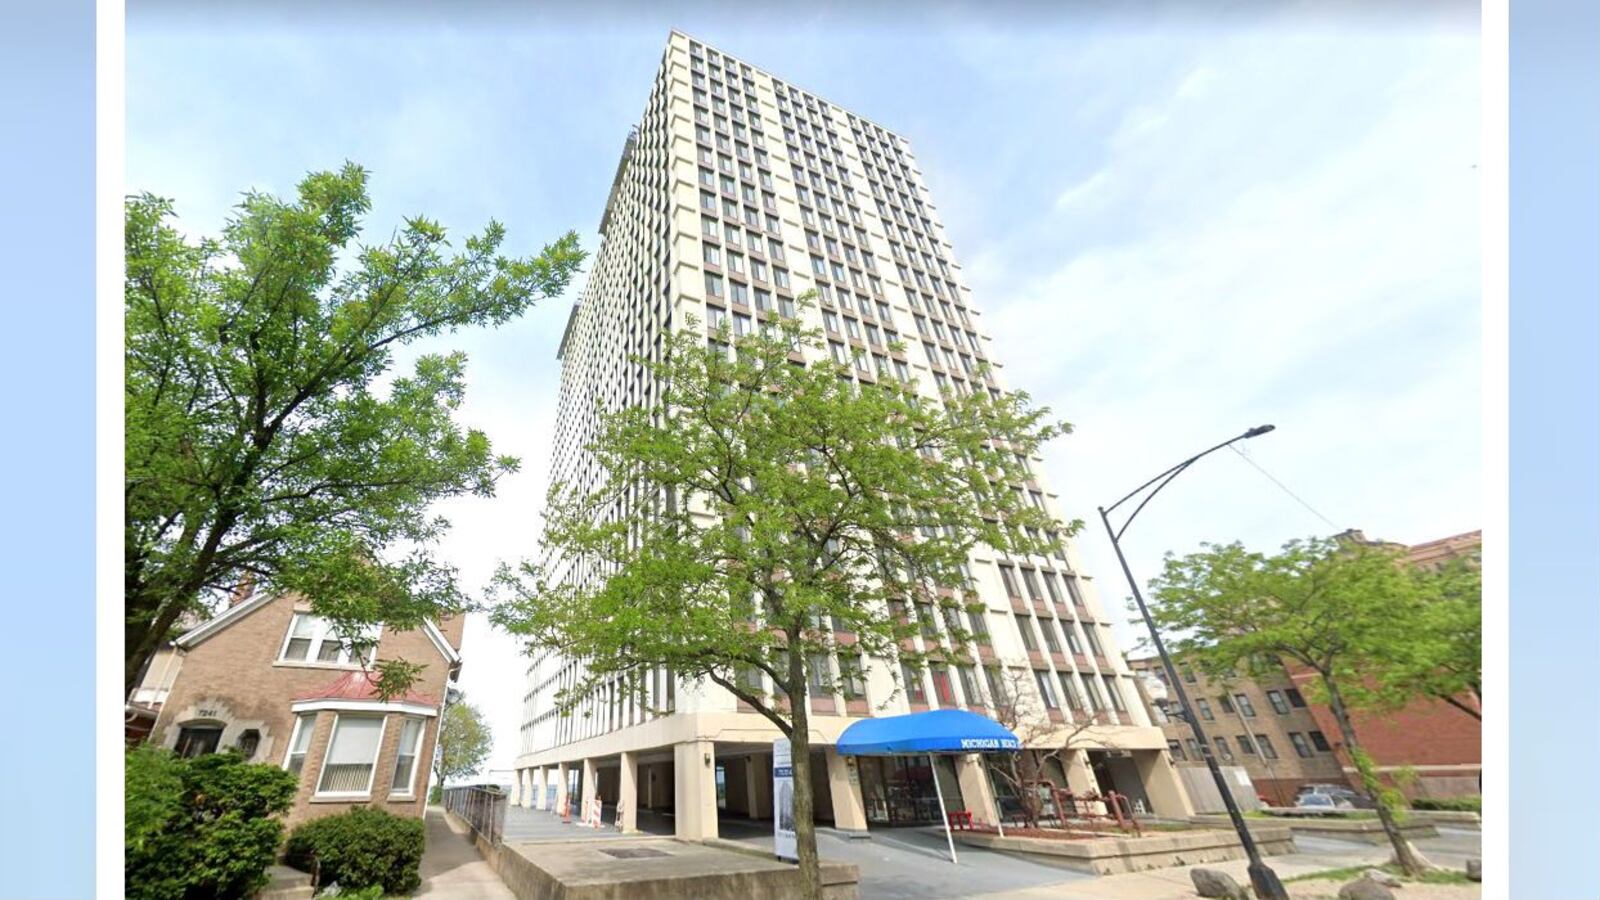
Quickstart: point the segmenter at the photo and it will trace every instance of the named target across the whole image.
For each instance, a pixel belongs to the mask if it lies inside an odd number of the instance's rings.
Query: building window
[[[985,612],[980,610],[973,610],[968,612],[968,617],[971,635],[974,642],[987,647],[990,643],[989,632],[987,628]]]
[[[950,677],[948,667],[942,664],[934,664],[930,669],[936,697],[941,707],[952,707],[956,706],[954,690]]]
[[[1247,695],[1242,693],[1236,693],[1234,698],[1237,709],[1246,717],[1256,717],[1256,712],[1252,704]]]
[[[1187,738],[1186,742],[1190,755],[1197,760],[1201,760],[1204,758],[1200,744],[1195,738]]]
[[[382,717],[340,715],[336,718],[323,765],[317,790],[317,794],[350,795],[368,795],[370,791],[385,723]]]
[[[1290,708],[1281,691],[1275,690],[1267,690],[1266,695],[1270,704],[1276,713],[1280,715],[1286,715],[1290,712]]]
[[[1006,565],[1000,565],[999,568],[1002,579],[1009,596],[1020,598],[1022,595],[1017,584],[1013,567]]]
[[[1084,712],[1084,704],[1081,697],[1072,684],[1069,673],[1061,672],[1058,676],[1062,689],[1064,699],[1069,709],[1075,713]]]
[[[242,756],[247,760],[253,759],[259,746],[261,737],[259,729],[247,729],[241,733],[236,742],[236,746]]]
[[[1094,657],[1103,657],[1104,655],[1102,648],[1098,640],[1096,627],[1093,623],[1085,622],[1083,626],[1084,635],[1090,651]]]
[[[866,697],[866,687],[862,672],[862,663],[860,655],[841,654],[838,658],[841,686],[843,694],[847,701]]]
[[[1226,713],[1234,713],[1234,708],[1231,699],[1226,695],[1219,695],[1217,699],[1222,710]]]
[[[1023,645],[1027,651],[1037,651],[1038,647],[1036,638],[1029,617],[1022,615],[1015,615],[1014,617],[1018,626]]]
[[[1229,745],[1225,737],[1221,736],[1215,736],[1214,741],[1219,757],[1224,760],[1233,760],[1233,755]]]
[[[1105,688],[1112,707],[1115,711],[1121,713],[1126,712],[1126,707],[1120,691],[1117,685],[1115,677],[1110,675],[1102,675]]]
[[[1255,741],[1256,745],[1259,749],[1261,756],[1266,759],[1277,759],[1278,755],[1269,737],[1264,734],[1255,734]]]
[[[1248,735],[1239,734],[1236,739],[1242,754],[1247,755],[1255,755],[1255,751]]]
[[[1192,684],[1197,682],[1196,676],[1193,671],[1188,668],[1181,669],[1181,676],[1184,682]]]
[[[925,704],[927,699],[923,680],[920,673],[907,664],[901,663],[901,673],[908,701],[917,704]]]
[[[962,686],[962,690],[968,706],[984,706],[976,677],[975,669],[969,665],[961,665],[956,667]]]
[[[1288,736],[1295,750],[1296,754],[1302,758],[1308,758],[1312,756],[1313,752],[1309,742],[1302,733],[1295,732],[1289,732]]]
[[[1009,701],[1009,694],[1002,679],[1000,669],[995,666],[985,666],[984,671],[986,680],[992,703],[998,708]]]
[[[1195,706],[1201,718],[1207,721],[1214,721],[1214,715],[1207,700],[1202,698],[1195,700]]]
[[[1022,571],[1024,581],[1028,589],[1029,597],[1034,600],[1042,601],[1044,598],[1037,579],[1037,574],[1035,570],[1030,568],[1023,568]]]
[[[1104,711],[1104,704],[1089,673],[1080,673],[1080,679],[1089,707],[1096,713]]]
[[[1175,759],[1181,761],[1187,758],[1182,745],[1179,740],[1174,739],[1167,742],[1170,755]]]
[[[424,728],[424,720],[416,717],[408,717],[404,719],[397,750],[395,770],[391,785],[391,796],[412,796],[414,792],[414,777],[416,773],[416,763],[419,756]]]
[[[191,758],[216,752],[224,726],[215,724],[197,724],[181,726],[174,751],[180,757]]]
[[[309,748],[315,725],[316,715],[312,714],[301,714],[296,717],[285,763],[285,769],[298,776],[302,772],[306,754]]]
[[[1331,752],[1331,747],[1324,734],[1317,730],[1313,730],[1309,732],[1310,741],[1318,752]]]
[[[1306,703],[1300,691],[1295,688],[1288,688],[1285,692],[1291,706],[1295,708],[1306,708]]]
[[[331,623],[321,617],[306,613],[295,613],[279,657],[280,661],[315,662],[342,665],[358,664],[371,665],[381,627],[373,624],[364,628],[359,636],[346,640],[335,632]]]
[[[1036,683],[1046,708],[1050,710],[1058,709],[1058,704],[1047,672],[1040,670],[1035,670],[1034,675]]]

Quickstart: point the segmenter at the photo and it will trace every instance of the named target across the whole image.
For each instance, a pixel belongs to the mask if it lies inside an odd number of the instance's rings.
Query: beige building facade
[[[916,382],[926,402],[939,403],[940,391],[1004,390],[1004,377],[909,145],[897,134],[679,32],[672,32],[643,116],[628,137],[601,223],[602,245],[561,341],[562,384],[552,461],[554,480],[588,488],[604,477],[583,449],[594,428],[594,405],[654,405],[658,389],[627,357],[657,358],[666,333],[688,327],[745,331],[772,317],[799,315],[825,335],[829,352],[863,384],[891,377]],[[1009,803],[978,758],[850,760],[832,750],[841,732],[857,719],[941,708],[993,711],[1000,686],[1021,681],[1037,693],[1042,749],[1057,749],[1074,734],[1065,765],[1046,767],[1047,778],[1082,794],[1117,791],[1148,812],[1179,817],[1190,811],[1160,728],[1151,721],[1110,629],[1111,620],[1069,539],[1046,557],[1015,557],[980,548],[969,561],[971,583],[988,609],[958,624],[976,636],[972,663],[904,671],[894,659],[868,660],[846,695],[813,693],[810,703],[818,819],[848,829],[919,823],[935,818],[934,777],[951,806],[991,823]],[[514,801],[533,808],[586,810],[597,799],[631,830],[641,809],[671,813],[675,834],[691,839],[717,835],[719,817],[765,818],[771,815],[771,749],[779,730],[722,688],[657,671],[646,681],[643,698],[617,684],[600,689],[569,714],[557,708],[556,693],[578,681],[582,663],[545,649],[529,664]],[[1033,502],[1065,519],[1034,458],[1025,489]],[[947,628],[930,609],[923,621],[922,647],[939,642]],[[564,564],[567,580],[596,577],[577,561]],[[796,308],[796,298],[815,289],[816,307]]]
[[[1297,790],[1304,784],[1344,784],[1345,778],[1331,741],[1288,673],[1281,671],[1220,683],[1180,664],[1178,670],[1186,693],[1221,765],[1241,767],[1248,773],[1258,795],[1270,805],[1293,805]],[[1206,765],[1190,726],[1181,718],[1180,709],[1158,657],[1129,659],[1129,666],[1141,677],[1141,692],[1152,719],[1159,723],[1170,752],[1178,766],[1202,768]]]
[[[252,761],[280,765],[299,775],[300,787],[286,821],[291,825],[364,804],[402,815],[421,816],[424,807],[438,726],[448,688],[460,666],[461,617],[411,630],[374,627],[366,637],[377,641],[366,653],[339,639],[306,602],[293,596],[262,593],[238,603],[176,639],[169,655],[152,666],[142,690],[161,690],[161,702],[149,742],[187,756],[236,749]],[[383,700],[374,694],[365,665],[377,657],[424,664],[419,680],[405,696]]]

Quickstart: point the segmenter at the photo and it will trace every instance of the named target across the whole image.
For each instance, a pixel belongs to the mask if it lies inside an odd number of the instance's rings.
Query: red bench
[[[948,824],[952,829],[961,830],[971,830],[973,827],[972,814],[970,811],[948,811],[947,816]]]

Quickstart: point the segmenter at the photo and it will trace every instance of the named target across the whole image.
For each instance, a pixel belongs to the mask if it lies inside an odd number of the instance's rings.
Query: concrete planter
[[[1293,834],[1355,841],[1375,845],[1387,844],[1388,839],[1379,820],[1375,818],[1361,819],[1275,815],[1273,820],[1269,822],[1258,819],[1247,819],[1252,835],[1256,834],[1260,826],[1292,829]],[[1433,824],[1412,819],[1400,828],[1402,835],[1409,839],[1436,836],[1438,831]],[[1191,819],[1195,824],[1226,827],[1230,824],[1227,816],[1205,815]]]
[[[1188,832],[1159,832],[1140,837],[1099,837],[1077,840],[1001,836],[984,832],[957,832],[956,837],[961,843],[1007,852],[1048,856],[1055,862],[1075,870],[1095,874],[1117,874],[1201,863],[1218,862],[1244,858],[1244,853],[1236,835],[1229,831],[1207,829]],[[1252,828],[1251,833],[1263,855],[1278,855],[1296,852],[1289,827],[1274,824],[1261,828]]]
[[[1457,828],[1476,829],[1481,829],[1481,817],[1479,813],[1468,811],[1412,810],[1407,814],[1412,821]]]

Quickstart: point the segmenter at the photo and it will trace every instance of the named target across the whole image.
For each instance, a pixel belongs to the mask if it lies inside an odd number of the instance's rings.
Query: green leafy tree
[[[447,522],[427,512],[434,501],[459,495],[491,496],[497,477],[518,467],[516,458],[495,455],[483,432],[462,428],[453,417],[464,396],[464,355],[426,354],[384,387],[396,348],[470,326],[499,326],[566,287],[584,257],[570,232],[528,259],[503,256],[504,228],[493,222],[453,252],[443,227],[423,217],[410,218],[384,242],[357,242],[369,203],[366,171],[347,163],[340,171],[308,174],[293,200],[247,192],[218,238],[187,241],[172,222],[172,201],[142,193],[125,204],[125,685],[131,690],[146,663],[187,614],[205,614],[216,597],[246,585],[301,592],[346,635],[374,621],[406,628],[466,605],[453,571],[431,552]]]
[[[1316,675],[1309,684],[1313,697],[1328,705],[1339,727],[1344,747],[1355,763],[1365,790],[1374,802],[1398,864],[1409,874],[1417,874],[1425,865],[1398,830],[1398,793],[1382,783],[1352,724],[1351,709],[1389,701],[1372,677],[1391,660],[1413,658],[1417,641],[1433,640],[1417,634],[1412,625],[1427,617],[1430,596],[1396,548],[1323,539],[1289,542],[1275,556],[1247,551],[1241,544],[1203,545],[1204,551],[1179,558],[1168,555],[1163,573],[1152,582],[1152,611],[1159,624],[1183,636],[1175,646],[1184,659],[1222,681],[1244,672],[1270,670],[1289,663]]]
[[[748,336],[732,337],[725,328],[709,340],[694,321],[671,338],[662,362],[634,361],[666,388],[662,407],[603,411],[587,451],[606,475],[601,486],[555,485],[551,490],[543,539],[544,563],[502,573],[514,595],[495,613],[499,622],[541,646],[584,660],[584,676],[558,699],[568,711],[602,685],[615,684],[650,705],[644,686],[661,667],[677,678],[720,686],[752,706],[792,742],[797,849],[806,897],[818,897],[807,695],[853,692],[851,674],[870,656],[898,673],[897,659],[915,670],[930,658],[965,660],[961,611],[977,607],[966,568],[969,551],[979,543],[1017,553],[1052,552],[1069,526],[1056,521],[1024,499],[1024,459],[1063,430],[1021,394],[982,391],[932,400],[886,373],[858,387],[832,358],[803,363],[795,350],[825,346],[793,319],[767,320]],[[914,634],[937,633],[936,617],[945,621],[950,637],[931,652],[910,650]],[[834,645],[837,632],[855,636],[848,649]],[[566,577],[577,566],[592,577]]]
[[[1416,606],[1414,619],[1408,623],[1413,633],[1403,652],[1375,662],[1368,670],[1373,705],[1393,710],[1419,697],[1428,697],[1447,704],[1481,722],[1482,672],[1482,629],[1481,570],[1471,560],[1454,560],[1436,569],[1413,569],[1413,575],[1423,602]]]
[[[447,779],[459,779],[476,773],[491,753],[493,741],[492,731],[479,710],[471,705],[459,700],[446,708],[442,721],[435,756],[434,769],[438,784],[442,786]]]

